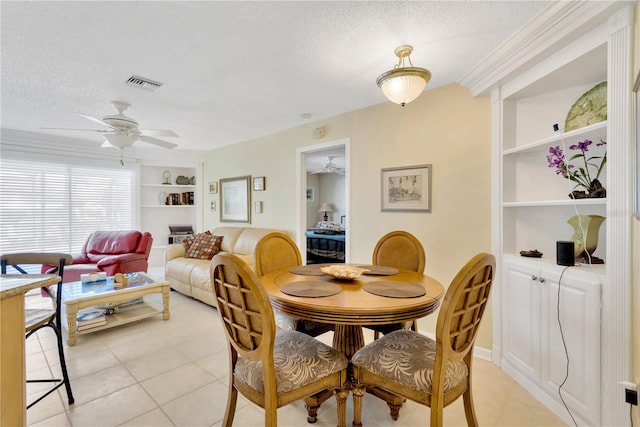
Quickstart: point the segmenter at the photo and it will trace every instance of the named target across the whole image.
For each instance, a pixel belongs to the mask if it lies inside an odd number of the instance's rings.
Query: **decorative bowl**
[[[321,267],[320,270],[324,273],[333,277],[340,280],[354,280],[360,277],[364,273],[370,271],[367,269],[345,265],[331,265],[326,267]]]

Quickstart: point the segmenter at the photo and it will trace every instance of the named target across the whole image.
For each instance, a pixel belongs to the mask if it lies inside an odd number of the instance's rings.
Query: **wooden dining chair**
[[[416,237],[409,233],[404,231],[392,231],[381,237],[377,243],[373,251],[372,264],[397,268],[403,270],[407,270],[422,273],[424,272],[426,258],[424,249],[422,245]],[[417,320],[407,322],[385,325],[368,325],[364,327],[374,330],[374,339],[378,339],[381,334],[385,334],[400,329],[406,329],[417,330]]]
[[[398,330],[384,336],[359,350],[352,358],[354,369],[354,380],[357,384],[354,388],[354,427],[361,426],[362,402],[366,387],[374,386],[430,407],[430,426],[443,426],[443,409],[462,395],[468,426],[478,426],[472,395],[472,372],[473,348],[479,325],[487,305],[492,284],[495,274],[495,258],[492,254],[480,253],[467,262],[454,278],[446,293],[438,316],[435,341],[412,330]]]
[[[296,267],[302,265],[302,258],[299,250],[295,242],[287,235],[281,232],[273,232],[266,235],[257,243],[255,251],[255,270],[258,276],[260,277],[273,271]],[[315,337],[334,329],[333,324],[317,322],[298,318],[281,312],[277,308],[274,312],[277,328],[285,330],[295,330],[306,334]]]
[[[228,344],[229,362],[228,398],[223,424],[227,427],[231,426],[234,418],[238,392],[252,402],[264,408],[266,427],[277,427],[277,409],[287,404],[326,389],[334,390],[337,402],[338,427],[346,427],[347,369],[348,361],[342,353],[301,332],[289,330],[277,330],[270,300],[258,277],[245,262],[234,254],[220,253],[212,259],[210,271],[213,290]]]
[[[65,265],[70,265],[73,259],[71,255],[60,253],[16,253],[0,255],[0,273],[5,274],[29,274],[28,265],[36,266],[38,275],[43,265],[50,265],[55,267],[48,273],[60,275],[60,281],[54,286],[41,288],[42,295],[51,299],[51,307],[43,308],[35,308],[25,307],[25,340],[42,328],[50,328],[55,332],[62,378],[27,379],[27,383],[51,383],[52,387],[32,402],[27,405],[27,410],[63,385],[65,386],[69,405],[73,405],[74,401],[66,365],[62,335],[61,309],[62,295],[62,283]]]

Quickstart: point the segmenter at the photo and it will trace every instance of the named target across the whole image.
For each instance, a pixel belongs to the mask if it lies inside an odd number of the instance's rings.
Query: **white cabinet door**
[[[503,367],[535,396],[550,405],[558,415],[567,420],[569,416],[564,407],[565,402],[578,425],[600,425],[600,302],[601,276],[573,267],[563,273],[564,267],[514,257],[505,259],[502,288],[503,292]],[[562,401],[558,391],[562,384]],[[567,353],[569,362],[567,375]]]
[[[540,378],[540,360],[539,356],[540,344],[540,285],[537,279],[539,275],[537,269],[505,262],[505,272],[503,279],[504,317],[503,326],[504,349],[503,356],[506,362],[512,366],[520,373],[537,382]]]
[[[591,425],[599,425],[600,415],[600,280],[595,275],[583,274],[579,277],[572,275],[574,267],[566,271],[559,284],[560,276],[555,272],[542,270],[541,276],[545,278],[542,302],[542,327],[543,334],[541,350],[541,385],[551,396],[559,396],[559,388],[562,383],[562,397],[572,413],[577,414]]]

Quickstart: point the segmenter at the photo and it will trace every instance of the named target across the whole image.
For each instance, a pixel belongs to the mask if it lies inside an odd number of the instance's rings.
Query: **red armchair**
[[[89,236],[79,255],[74,256],[72,265],[66,266],[64,272],[64,282],[79,281],[82,274],[97,272],[105,272],[109,277],[119,273],[147,272],[148,266],[148,260],[153,240],[151,233],[136,231],[96,231]]]

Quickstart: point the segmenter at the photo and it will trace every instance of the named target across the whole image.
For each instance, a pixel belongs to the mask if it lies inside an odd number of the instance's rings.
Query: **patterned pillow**
[[[194,241],[194,236],[189,236],[182,240],[182,243],[185,249],[185,254],[189,250]]]
[[[190,246],[186,251],[185,257],[198,259],[211,260],[215,254],[219,252],[223,236],[213,236],[210,231],[206,232],[197,234],[193,237],[193,241]]]
[[[324,229],[338,231],[344,231],[343,227],[335,223],[328,221],[320,221],[316,224],[316,228],[320,229]]]

